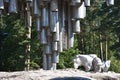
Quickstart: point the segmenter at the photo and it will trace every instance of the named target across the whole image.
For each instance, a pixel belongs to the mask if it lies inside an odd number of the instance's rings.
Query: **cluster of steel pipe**
[[[28,29],[28,33],[31,33],[32,19],[33,18],[35,19],[36,23],[36,27],[38,34],[38,39],[40,40],[40,44],[42,44],[44,49],[43,54],[43,69],[47,70],[51,70],[51,69],[55,70],[56,69],[56,65],[59,61],[59,52],[61,52],[65,49],[72,47],[73,47],[74,43],[74,34],[79,33],[80,33],[80,19],[83,19],[86,15],[86,6],[90,6],[90,0],[0,0],[0,14],[20,13],[24,16],[26,20],[26,24]],[[110,5],[114,5],[114,0],[106,0],[107,4]],[[32,35],[28,35],[28,39],[30,39]],[[30,51],[30,45],[28,45],[28,51]]]

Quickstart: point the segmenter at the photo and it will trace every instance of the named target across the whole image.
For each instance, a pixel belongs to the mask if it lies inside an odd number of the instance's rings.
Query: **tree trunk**
[[[100,57],[103,62],[103,48],[102,37],[101,32],[99,36],[100,38]]]
[[[82,46],[82,53],[85,54],[85,45],[84,36],[84,32],[80,33],[82,34],[81,40]]]
[[[30,7],[30,3],[25,4],[27,5],[26,18],[26,28],[27,32],[26,33],[26,37],[28,41],[28,43],[26,45],[26,56],[25,59],[26,57],[25,62],[25,70],[30,70],[30,51],[31,47],[30,43],[31,35],[31,16]]]
[[[106,35],[105,47],[106,59],[107,61],[108,57],[108,36]]]

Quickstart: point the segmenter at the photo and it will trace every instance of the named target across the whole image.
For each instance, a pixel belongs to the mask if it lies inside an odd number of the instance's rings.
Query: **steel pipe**
[[[33,10],[34,15],[38,15],[39,14],[39,10],[37,0],[34,0],[33,3],[33,8],[34,12]]]
[[[84,0],[85,4],[85,6],[90,6],[90,0]]]
[[[47,28],[47,37],[52,37],[51,29],[49,28]]]
[[[47,70],[48,63],[47,62],[47,56],[44,52],[43,54],[43,69],[46,70]]]
[[[10,0],[9,12],[12,13],[17,13],[17,0]]]
[[[37,20],[37,24],[36,27],[37,25],[37,30],[38,32],[41,31],[41,20],[38,16]]]
[[[47,44],[46,32],[44,28],[43,28],[41,32],[41,44]]]
[[[56,12],[51,12],[50,15],[51,13],[50,18],[50,24],[51,32],[57,32],[57,26],[59,26],[58,17],[58,13]]]
[[[74,6],[79,5],[80,5],[82,1],[80,0],[71,0],[70,5]]]
[[[58,42],[52,42],[52,50],[54,51],[58,51]]]
[[[114,0],[108,0],[109,5],[114,5]]]
[[[56,31],[57,32],[53,33],[53,41],[59,41],[60,40],[59,37],[60,33],[59,35],[59,22],[57,22],[56,27]]]
[[[47,55],[48,59],[48,70],[52,70],[52,55]]]
[[[48,42],[47,43],[45,46],[45,53],[47,54],[51,54],[52,52],[51,44],[52,43]]]
[[[51,11],[54,11],[52,12],[56,11],[55,12],[58,11],[58,0],[51,0],[50,7]]]
[[[26,2],[32,2],[34,0],[26,0]]]
[[[71,18],[76,19],[81,19],[82,18],[83,19],[86,15],[86,8],[84,4],[84,3],[83,1],[81,6],[73,6],[73,17]]]
[[[2,0],[0,0],[0,9],[4,9],[4,1]]]
[[[74,20],[72,21],[73,27],[73,32],[76,33],[80,33],[80,20]]]
[[[42,27],[48,27],[49,25],[49,20],[48,11],[48,7],[46,6],[47,7],[43,7],[42,10]]]
[[[53,54],[53,63],[59,63],[59,53],[56,51],[54,51]]]

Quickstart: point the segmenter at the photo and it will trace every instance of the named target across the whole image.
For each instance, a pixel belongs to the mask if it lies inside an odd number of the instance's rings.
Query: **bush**
[[[120,73],[120,61],[118,60],[113,56],[114,57],[111,57],[110,61],[111,59],[111,63],[110,70],[116,72]]]
[[[58,67],[59,69],[68,68],[72,68],[73,67],[73,63],[72,60],[75,55],[80,53],[79,49],[71,48],[69,49],[68,49],[64,51],[61,53],[60,54],[60,62],[58,63]]]

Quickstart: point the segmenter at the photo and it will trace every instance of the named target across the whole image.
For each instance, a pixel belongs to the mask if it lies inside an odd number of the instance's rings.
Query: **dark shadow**
[[[49,79],[52,80],[90,80],[92,79],[81,77],[56,77],[58,78]]]

